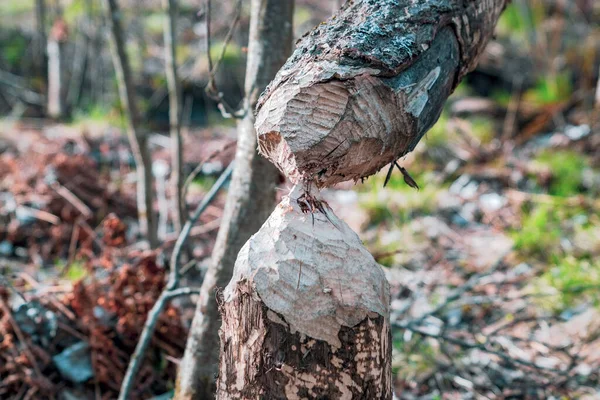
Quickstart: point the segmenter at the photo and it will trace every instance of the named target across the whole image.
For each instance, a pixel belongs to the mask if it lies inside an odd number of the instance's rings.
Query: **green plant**
[[[568,256],[563,258],[556,258],[553,266],[540,277],[540,285],[554,289],[554,294],[551,298],[551,308],[560,311],[567,307],[571,307],[585,301],[593,302],[597,306],[600,300],[600,260],[594,260],[578,259],[572,256]]]
[[[584,156],[574,151],[568,150],[543,150],[535,159],[536,162],[549,168],[552,174],[552,178],[548,189],[548,193],[555,196],[566,197],[580,194],[583,181],[583,171],[589,167],[589,160]]]
[[[535,207],[531,213],[526,213],[522,221],[521,229],[517,230],[513,233],[513,238],[515,242],[515,249],[525,255],[538,257],[543,260],[558,252],[558,248],[561,235],[559,220],[552,208],[546,205]]]
[[[567,71],[562,73],[550,74],[539,78],[535,86],[524,93],[524,100],[539,105],[544,105],[557,103],[569,99],[573,92],[570,74]]]
[[[15,67],[21,60],[27,48],[27,40],[23,36],[19,35],[14,35],[9,41],[7,45],[2,49],[2,56],[11,67]]]

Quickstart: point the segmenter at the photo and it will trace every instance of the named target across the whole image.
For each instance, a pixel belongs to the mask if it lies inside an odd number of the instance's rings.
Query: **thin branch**
[[[175,289],[177,287],[179,280],[178,267],[182,249],[188,238],[193,225],[198,219],[215,197],[218,192],[230,178],[234,167],[235,162],[232,162],[222,173],[204,198],[188,221],[186,222],[178,239],[174,246],[170,264],[171,266],[171,272],[169,278],[169,282],[167,286],[169,290]]]
[[[198,174],[201,172],[205,164],[211,161],[219,155],[226,151],[238,143],[236,142],[232,142],[227,144],[221,148],[216,150],[198,164],[190,174],[189,174],[184,183],[182,193],[182,197],[185,201],[189,187]]]
[[[392,322],[392,326],[413,332],[422,336],[444,341],[451,343],[465,349],[476,349],[492,355],[498,356],[506,362],[519,364],[524,366],[555,373],[562,375],[568,374],[568,371],[562,371],[557,369],[544,366],[518,358],[512,357],[502,351],[491,349],[484,344],[465,341],[448,335],[440,331],[440,333],[432,333],[415,326],[412,322],[406,323],[399,321]]]
[[[199,289],[193,288],[178,288],[180,275],[179,268],[179,260],[181,251],[187,240],[194,224],[212,201],[218,192],[230,178],[234,167],[233,161],[220,176],[204,199],[198,206],[194,213],[184,226],[178,238],[173,250],[171,261],[171,268],[167,284],[159,297],[148,314],[145,324],[133,354],[132,355],[123,381],[118,399],[121,400],[126,400],[130,398],[130,393],[134,383],[134,379],[143,361],[145,353],[153,335],[159,317],[168,301],[177,297],[199,293]]]
[[[232,22],[224,40],[218,60],[213,64],[211,53],[211,34],[210,30],[211,14],[211,0],[207,0],[205,16],[206,20],[206,47],[209,71],[209,77],[205,92],[209,97],[218,103],[218,107],[223,117],[228,119],[231,118],[241,119],[246,115],[248,108],[248,103],[247,98],[244,99],[242,109],[236,110],[225,101],[223,93],[219,91],[216,85],[215,77],[224,58],[228,44],[231,40],[241,16],[242,4],[242,0],[238,0],[236,7],[236,12]]]

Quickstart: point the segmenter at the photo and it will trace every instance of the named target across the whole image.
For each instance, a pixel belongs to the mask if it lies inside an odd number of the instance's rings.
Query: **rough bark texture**
[[[439,117],[443,103],[465,74],[475,68],[479,56],[492,35],[497,19],[509,0],[433,0],[423,1],[401,0],[356,0],[347,2],[339,12],[302,39],[294,53],[259,100],[256,126],[260,151],[293,181],[315,181],[320,186],[329,186],[337,182],[369,176],[387,164],[412,150],[424,134]]]
[[[117,0],[104,0],[109,14],[108,20],[111,28],[111,47],[121,103],[127,117],[127,131],[128,137],[136,163],[137,183],[136,181],[138,217],[140,226],[140,231],[147,239],[151,247],[155,247],[157,240],[156,218],[153,209],[153,198],[151,160],[147,137],[139,128],[139,114],[135,99],[135,93],[129,60],[125,48],[122,24],[123,15],[118,7]]]
[[[391,399],[391,340],[388,320],[389,287],[383,271],[364,247],[358,236],[323,203],[319,211],[305,213],[304,188],[297,187],[276,209],[257,234],[252,237],[241,250],[235,265],[234,278],[224,291],[223,320],[221,331],[221,357],[218,386],[218,399],[306,399]]]
[[[46,52],[47,41],[46,36],[46,7],[45,0],[36,0],[35,3],[36,35],[34,45],[35,43],[35,53],[34,62],[40,76],[44,75],[45,68]]]
[[[173,219],[176,232],[180,232],[182,227],[185,222],[184,215],[184,205],[182,196],[183,188],[183,146],[181,132],[181,115],[180,110],[181,98],[181,94],[177,71],[176,60],[176,47],[175,43],[177,16],[177,0],[162,0],[163,8],[167,15],[165,19],[164,26],[165,68],[167,78],[169,102],[169,114],[171,146],[171,187],[173,210]]]
[[[250,110],[238,126],[238,140],[234,171],[224,211],[223,220],[215,245],[210,266],[204,279],[184,357],[181,364],[176,390],[175,399],[206,399],[214,397],[215,377],[218,369],[219,329],[221,322],[215,298],[215,289],[226,285],[230,279],[237,254],[249,237],[259,229],[275,205],[275,189],[278,179],[278,172],[267,160],[258,155],[253,113]],[[245,89],[252,110],[257,102],[259,93],[264,89],[285,61],[291,50],[293,33],[292,28],[293,0],[251,0],[251,17]]]

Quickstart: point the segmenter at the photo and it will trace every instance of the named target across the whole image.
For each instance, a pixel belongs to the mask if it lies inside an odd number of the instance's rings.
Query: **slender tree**
[[[47,46],[48,64],[48,86],[47,109],[48,114],[51,118],[58,119],[63,118],[65,111],[65,101],[66,93],[64,55],[64,46],[69,34],[66,22],[62,17],[60,10],[48,36]]]
[[[217,370],[219,342],[218,331],[220,324],[219,312],[215,296],[215,288],[224,287],[231,278],[235,259],[244,242],[259,229],[275,205],[275,187],[278,180],[278,172],[267,160],[258,155],[253,110],[259,95],[285,61],[291,50],[293,32],[292,28],[293,0],[252,0],[245,91],[250,109],[238,125],[238,144],[235,160],[236,165],[224,211],[223,220],[216,242],[210,266],[204,279],[193,323],[178,377],[175,399],[206,399],[214,397],[215,375]]]
[[[35,13],[37,34],[35,40],[35,54],[34,61],[38,72],[41,77],[43,74],[46,57],[46,48],[47,44],[46,31],[46,4],[44,0],[36,0],[35,5]]]
[[[177,2],[176,0],[162,0],[163,8],[167,16],[164,21],[165,66],[168,86],[169,106],[170,135],[171,139],[171,188],[173,199],[173,219],[176,232],[180,232],[185,220],[182,193],[183,183],[182,179],[183,169],[183,142],[181,132],[181,115],[180,111],[181,99],[180,83],[178,79],[176,60],[176,44]]]
[[[123,15],[116,0],[105,0],[105,4],[108,14],[111,31],[110,35],[112,56],[117,79],[120,99],[127,118],[127,133],[135,160],[137,177],[137,198],[138,216],[141,232],[147,239],[151,247],[155,247],[157,243],[155,214],[153,210],[153,187],[152,182],[151,157],[148,144],[148,137],[140,129],[139,113],[135,99],[134,85],[128,56],[125,49],[125,39],[122,25]]]

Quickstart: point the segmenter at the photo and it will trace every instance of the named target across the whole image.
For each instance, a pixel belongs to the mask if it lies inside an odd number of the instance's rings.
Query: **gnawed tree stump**
[[[352,179],[356,180],[373,174],[387,164],[411,151],[425,133],[438,119],[445,101],[464,76],[476,66],[478,58],[491,37],[497,20],[508,0],[432,0],[424,1],[402,0],[358,0],[346,2],[341,12],[316,28],[299,43],[294,53],[259,100],[256,127],[259,140],[259,150],[293,181],[307,180],[314,181],[321,187]]]
[[[221,339],[221,356],[217,397],[221,399],[291,399],[314,398],[343,399],[357,398],[372,399],[391,399],[391,336],[389,322],[389,287],[383,271],[363,245],[358,236],[342,221],[335,216],[329,207],[299,186],[281,202],[265,224],[245,245],[238,255],[232,280],[223,293]]]
[[[438,120],[444,102],[466,73],[473,69],[492,33],[497,19],[508,0],[349,0],[338,14],[306,36],[259,100],[256,127],[260,152],[270,160],[296,185],[258,232],[246,244],[238,255],[233,278],[224,293],[222,301],[221,353],[217,394],[219,399],[391,399],[391,355],[388,307],[389,291],[384,274],[355,233],[342,221],[311,191],[343,181],[369,176],[413,149],[424,134]]]

